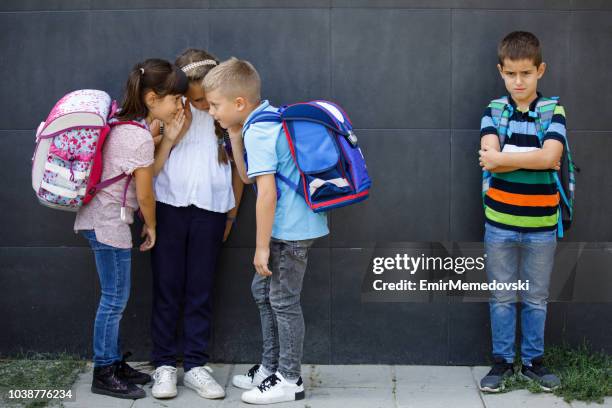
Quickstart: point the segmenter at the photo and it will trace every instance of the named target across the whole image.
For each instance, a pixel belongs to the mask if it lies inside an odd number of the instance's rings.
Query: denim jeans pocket
[[[292,255],[297,258],[302,260],[306,259],[308,254],[308,250],[313,244],[314,240],[300,240],[298,241],[291,241],[290,246]]]
[[[293,245],[291,248],[291,252],[293,256],[299,259],[303,260],[307,258],[308,248]]]

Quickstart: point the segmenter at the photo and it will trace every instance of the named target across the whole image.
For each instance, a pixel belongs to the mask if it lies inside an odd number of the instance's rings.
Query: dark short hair
[[[504,59],[508,59],[514,61],[526,59],[533,61],[535,66],[539,66],[542,62],[542,55],[540,43],[537,37],[533,33],[522,31],[514,31],[505,36],[498,46],[498,56],[499,64],[503,66]]]

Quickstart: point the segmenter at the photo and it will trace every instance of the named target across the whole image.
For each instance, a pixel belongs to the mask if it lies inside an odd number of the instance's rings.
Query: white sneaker
[[[177,371],[175,367],[169,366],[160,366],[155,371],[153,375],[154,383],[152,389],[152,396],[159,399],[170,398],[177,396]]]
[[[200,366],[190,369],[185,375],[183,381],[185,386],[194,390],[203,398],[212,399],[221,398],[225,396],[225,391],[210,374],[214,371],[209,366]]]
[[[300,400],[305,398],[303,383],[301,377],[298,379],[297,383],[287,382],[279,372],[268,377],[257,387],[243,393],[242,396],[242,401],[252,404],[269,404],[281,402]]]
[[[246,375],[237,375],[233,376],[232,380],[232,384],[237,387],[243,389],[249,390],[261,384],[261,383],[267,376],[263,372],[263,368],[258,364],[249,369]]]

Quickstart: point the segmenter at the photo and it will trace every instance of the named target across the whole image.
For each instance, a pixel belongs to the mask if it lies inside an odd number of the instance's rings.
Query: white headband
[[[186,73],[191,70],[198,67],[206,65],[217,65],[217,62],[213,60],[210,59],[191,63],[187,65],[182,68],[182,71]]]

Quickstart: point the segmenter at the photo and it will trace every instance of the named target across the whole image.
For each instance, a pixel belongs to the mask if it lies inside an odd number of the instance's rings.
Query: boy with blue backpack
[[[260,99],[260,78],[254,67],[248,62],[232,58],[211,70],[204,79],[204,88],[210,107],[209,112],[229,133],[237,170],[245,183],[255,183],[257,188],[256,217],[257,222],[256,249],[253,263],[256,270],[252,283],[252,293],[260,312],[263,340],[262,362],[250,368],[246,374],[232,377],[234,386],[248,390],[242,394],[242,401],[254,404],[265,404],[304,399],[304,388],[300,373],[305,327],[300,302],[300,295],[308,258],[308,251],[315,239],[328,234],[327,217],[323,211],[362,200],[367,197],[370,183],[362,156],[351,128],[350,121],[337,105],[326,101],[315,101],[279,109]]]
[[[532,33],[516,31],[509,34],[502,40],[498,48],[498,68],[509,95],[492,101],[486,109],[481,121],[481,136],[480,165],[483,169],[483,199],[485,211],[485,238],[486,268],[488,280],[505,283],[529,280],[529,289],[521,293],[521,375],[536,383],[546,392],[560,386],[559,378],[547,370],[544,364],[544,334],[550,278],[553,267],[557,240],[570,225],[573,213],[574,169],[566,136],[565,111],[556,98],[544,98],[537,90],[537,82],[544,74],[547,65],[542,62],[541,49],[538,39]],[[516,291],[494,290],[489,303],[494,366],[480,382],[480,389],[486,392],[500,392],[505,378],[514,374],[516,318]]]

